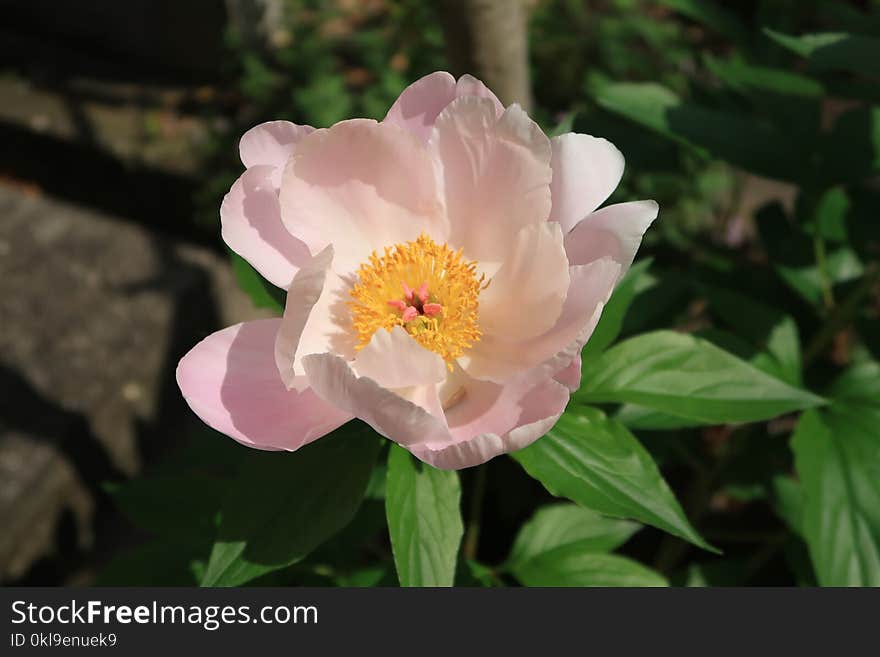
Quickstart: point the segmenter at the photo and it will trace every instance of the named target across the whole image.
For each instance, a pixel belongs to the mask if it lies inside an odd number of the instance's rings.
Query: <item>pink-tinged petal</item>
[[[421,78],[407,87],[401,94],[389,110],[384,121],[395,124],[407,130],[423,142],[427,141],[437,116],[456,96],[456,82],[454,77],[447,72],[439,71]]]
[[[305,371],[302,364],[303,357],[310,354],[331,352],[342,354],[349,360],[354,357],[355,338],[350,326],[350,316],[347,305],[349,285],[331,270],[334,253],[332,246],[328,246],[300,269],[294,278],[288,290],[285,309],[275,343],[275,356],[278,372],[285,385],[292,388],[302,388],[307,384],[303,378]]]
[[[566,234],[583,218],[600,206],[618,186],[624,170],[624,157],[616,147],[607,140],[577,133],[568,133],[551,139],[552,149],[552,209],[550,215],[551,221],[558,221]]]
[[[276,189],[280,186],[280,177],[294,146],[301,139],[315,130],[312,126],[299,125],[286,121],[278,120],[260,124],[247,131],[240,140],[239,149],[242,162],[248,168],[261,165],[270,166],[276,171],[273,175],[272,179]]]
[[[620,277],[628,270],[640,245],[644,233],[658,215],[659,207],[654,200],[622,203],[608,206],[591,214],[578,223],[565,239],[565,247],[571,265],[587,264],[603,257],[610,256],[621,265]]]
[[[563,244],[563,233],[556,222],[542,222],[521,228],[500,268],[480,296],[479,305],[479,323],[484,335],[507,341],[519,341],[542,334],[554,326],[560,314],[570,284],[568,264]]]
[[[485,98],[492,102],[499,117],[503,113],[504,107],[493,93],[479,80],[469,75],[463,75],[457,82],[453,76],[443,71],[430,74],[409,85],[401,94],[389,110],[384,121],[395,124],[407,130],[423,142],[427,142],[437,117],[443,109],[457,97],[470,96]]]
[[[425,409],[421,403],[407,399],[383,387],[369,377],[359,377],[345,360],[331,354],[314,354],[304,358],[303,363],[311,388],[328,403],[365,421],[380,434],[404,446],[429,441],[448,441],[448,432],[444,420]]]
[[[359,351],[353,366],[358,375],[369,377],[384,388],[393,389],[440,383],[445,380],[447,372],[446,364],[439,355],[424,348],[410,336],[404,328],[396,326],[390,331],[381,329],[376,332],[366,346]]]
[[[519,230],[525,226],[546,221],[550,211],[550,143],[536,124],[516,105],[510,106],[499,119],[491,100],[477,97],[463,97],[455,100],[439,115],[429,146],[440,166],[450,232],[450,244],[464,249],[465,257],[491,263],[500,263]]]
[[[247,260],[263,276],[278,287],[287,288],[298,270],[311,256],[305,244],[290,234],[282,224],[277,192],[270,178],[273,169],[269,166],[257,165],[244,172],[223,199],[220,212],[223,239],[233,250]]]
[[[576,391],[580,386],[581,380],[581,373],[582,363],[581,354],[579,352],[567,366],[555,373],[554,379],[567,387],[572,392]]]
[[[564,410],[569,398],[568,389],[550,378],[538,384],[526,389],[519,385],[497,386],[486,382],[470,386],[461,402],[447,412],[447,419],[453,439],[451,443],[429,441],[406,447],[418,458],[440,469],[458,469],[479,465],[498,455],[511,452],[527,446],[545,434],[555,423]]]
[[[329,405],[308,389],[298,392],[288,390],[280,379],[274,358],[274,340],[282,320],[273,318],[235,325],[212,334],[192,348],[181,360],[177,368],[177,382],[189,406],[208,425],[247,446],[269,450],[294,450],[322,436],[348,421],[352,416]]]
[[[426,150],[407,132],[394,125],[359,119],[338,123],[328,129],[317,130],[300,141],[285,170],[280,196],[282,220],[289,231],[308,245],[313,254],[332,243],[335,251],[333,267],[338,274],[349,274],[367,259],[370,253],[396,243],[415,240],[422,232],[440,242],[446,242],[447,229],[436,187],[433,164]]]
[[[520,377],[532,382],[551,377],[569,364],[592,333],[617,279],[620,265],[608,257],[585,265],[570,267],[569,272],[571,283],[558,321],[551,329],[536,337],[513,342],[484,335],[459,362],[471,377],[503,383],[514,377]]]
[[[480,80],[468,74],[464,74],[457,80],[455,91],[455,96],[460,97],[473,96],[487,99],[492,102],[497,116],[499,117],[506,111],[504,106],[493,92]]]

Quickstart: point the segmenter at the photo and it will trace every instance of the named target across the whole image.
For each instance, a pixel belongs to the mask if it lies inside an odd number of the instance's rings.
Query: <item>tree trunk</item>
[[[527,23],[527,11],[524,0],[444,0],[441,4],[444,14],[443,19],[447,53],[453,71],[457,76],[467,72],[479,78],[496,93],[505,105],[516,102],[529,112],[532,105],[528,56]]]

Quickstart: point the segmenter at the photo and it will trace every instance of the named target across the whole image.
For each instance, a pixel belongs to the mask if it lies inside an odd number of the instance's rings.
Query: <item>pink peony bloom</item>
[[[321,130],[277,120],[254,127],[240,140],[241,159],[247,168],[223,200],[221,213],[223,239],[272,283],[288,290],[283,318],[241,323],[208,336],[180,361],[176,377],[187,403],[207,424],[246,445],[264,450],[295,450],[356,417],[429,464],[446,469],[469,467],[530,444],[553,427],[580,381],[580,353],[616,283],[630,265],[644,233],[659,211],[655,201],[626,202],[597,210],[617,186],[624,169],[623,155],[606,140],[572,132],[550,140],[517,104],[506,108],[479,80],[438,72],[420,79],[403,92],[382,122],[354,118]]]

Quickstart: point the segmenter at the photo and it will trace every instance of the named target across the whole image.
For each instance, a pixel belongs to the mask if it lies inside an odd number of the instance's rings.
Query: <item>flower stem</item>
[[[832,284],[828,268],[826,253],[825,241],[820,235],[816,235],[813,240],[814,254],[818,270],[823,300],[826,311],[830,312],[833,308],[835,304],[833,293]]]
[[[463,543],[463,556],[470,561],[476,558],[479,542],[480,526],[483,502],[485,497],[488,467],[484,464],[475,468],[473,488],[467,528]]]

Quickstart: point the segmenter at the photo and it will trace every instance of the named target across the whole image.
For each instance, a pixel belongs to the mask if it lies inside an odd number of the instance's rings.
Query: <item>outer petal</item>
[[[504,107],[493,93],[479,80],[469,75],[464,75],[456,82],[454,77],[446,72],[441,71],[427,75],[413,83],[404,90],[389,110],[384,121],[395,124],[407,130],[423,142],[427,142],[436,119],[442,110],[457,97],[472,96],[486,98],[492,101],[499,116],[504,111]]]
[[[350,317],[346,304],[349,285],[331,270],[333,258],[333,246],[328,246],[298,272],[288,290],[285,309],[275,343],[275,357],[278,371],[285,385],[292,388],[302,388],[307,385],[302,377],[306,374],[302,364],[303,357],[310,354],[328,352],[342,354],[349,360],[355,355],[353,334],[348,325]]]
[[[585,264],[606,256],[610,256],[621,265],[620,277],[626,272],[633,260],[646,230],[658,215],[659,207],[654,200],[615,204],[601,209],[584,218],[565,238],[565,247],[571,265]]]
[[[616,147],[605,139],[574,133],[569,133],[552,138],[552,208],[550,219],[561,224],[565,233],[571,230],[577,222],[601,205],[617,187],[624,170],[624,157]]]
[[[369,377],[385,388],[393,389],[441,383],[445,380],[447,372],[446,364],[439,355],[424,348],[409,335],[404,328],[397,326],[390,331],[378,330],[367,345],[358,354],[353,366],[359,376]]]
[[[444,70],[423,77],[408,86],[401,94],[389,110],[384,121],[395,124],[409,131],[423,142],[427,141],[437,116],[455,97],[456,85],[455,78]]]
[[[257,165],[245,171],[234,184],[223,200],[220,211],[223,239],[234,251],[243,257],[269,281],[281,288],[287,288],[298,270],[311,256],[305,244],[290,234],[282,224],[277,193],[271,179],[273,167],[265,165]]]
[[[546,433],[555,423],[564,410],[569,398],[568,390],[557,382],[549,379],[529,389],[519,384],[500,386],[484,382],[472,382],[462,401],[447,412],[447,419],[453,439],[452,443],[428,442],[407,447],[416,457],[436,467],[444,469],[457,469],[478,465],[500,454],[523,448]]]
[[[483,336],[459,362],[471,377],[503,383],[515,376],[533,382],[551,377],[560,370],[568,366],[592,333],[617,279],[620,266],[608,257],[589,264],[570,268],[571,284],[559,319],[551,329],[536,337],[527,340],[514,342],[496,339],[491,336]]]
[[[280,326],[280,319],[273,318],[235,325],[208,336],[181,359],[177,369],[177,381],[185,399],[194,412],[211,427],[248,446],[270,450],[294,450],[324,435],[351,419],[351,415],[340,411],[322,400],[309,389],[302,392],[288,391],[281,381],[273,358],[273,346],[276,333]]]
[[[485,335],[508,341],[522,340],[542,334],[553,327],[559,317],[569,286],[568,262],[564,251],[562,231],[557,223],[542,222],[524,227],[516,237],[511,250],[498,271],[481,295],[479,308],[480,326]]]
[[[581,353],[577,354],[566,367],[556,372],[554,379],[567,387],[572,392],[576,391],[580,386],[581,380],[581,372],[582,364]]]
[[[300,141],[285,170],[280,196],[282,220],[290,232],[305,242],[314,254],[332,242],[335,252],[333,267],[339,274],[347,274],[355,270],[372,252],[398,242],[414,240],[423,232],[440,241],[445,241],[447,230],[437,192],[433,164],[425,149],[408,133],[394,125],[359,119],[339,123],[328,129],[318,130]]]
[[[359,377],[345,360],[331,354],[314,354],[304,357],[303,363],[312,389],[325,401],[365,421],[380,434],[406,447],[426,441],[448,441],[448,431],[444,421],[417,404],[381,386],[370,377]]]
[[[456,97],[474,96],[490,100],[495,108],[496,116],[500,117],[505,112],[505,107],[491,90],[480,80],[468,74],[464,74],[458,80],[456,84]]]
[[[294,144],[314,130],[311,126],[299,125],[286,121],[279,120],[260,124],[247,131],[241,138],[239,148],[241,159],[246,168],[263,165],[270,166],[277,171],[272,175],[276,190],[280,185],[280,176],[293,149]]]
[[[484,262],[501,263],[513,238],[522,227],[547,220],[550,210],[550,143],[536,124],[516,105],[510,106],[499,119],[492,100],[475,97],[462,97],[452,102],[438,117],[429,146],[440,167],[452,245],[464,248],[465,256]]]

